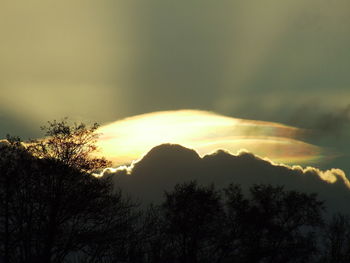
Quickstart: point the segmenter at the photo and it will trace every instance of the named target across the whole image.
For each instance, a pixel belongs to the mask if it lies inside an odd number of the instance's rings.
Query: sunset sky
[[[190,0],[183,1],[155,0],[65,0],[57,1],[35,0],[28,1],[2,0],[0,10],[0,139],[8,133],[26,138],[41,137],[40,127],[47,121],[68,116],[72,121],[99,122],[107,132],[101,140],[107,141],[107,134],[120,141],[110,141],[109,148],[118,148],[121,142],[135,150],[127,153],[134,158],[159,142],[175,141],[205,153],[219,147],[234,151],[254,145],[250,150],[280,162],[315,166],[323,169],[340,168],[350,177],[350,0],[268,0],[264,1]],[[163,134],[174,136],[187,131],[186,137],[158,138],[152,130],[165,124],[169,131],[164,129]],[[260,127],[257,133],[231,125],[235,121]],[[276,145],[276,139],[292,146],[269,150],[272,145]],[[193,128],[193,121],[199,121],[198,116],[202,116],[204,129]],[[192,113],[185,121],[173,110],[185,110],[181,113]],[[135,137],[129,135],[137,128],[137,139],[142,141],[134,149]],[[225,120],[224,129],[221,124],[210,123],[210,117],[216,120]],[[271,135],[271,131],[290,131],[286,134]],[[114,157],[125,155],[120,146]],[[293,151],[303,155],[302,159],[294,159]],[[254,136],[254,143],[248,142],[246,136]],[[164,110],[171,114],[163,118]],[[232,141],[233,132],[239,133]],[[245,139],[241,145],[236,142]]]

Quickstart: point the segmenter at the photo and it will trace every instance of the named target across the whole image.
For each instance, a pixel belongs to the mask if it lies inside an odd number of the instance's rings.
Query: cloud
[[[339,138],[347,135],[346,131],[347,132],[350,127],[350,104],[346,106],[337,109],[329,110],[328,111],[320,108],[319,105],[312,103],[308,103],[310,104],[304,105],[297,110],[290,119],[290,123],[297,126],[307,128],[313,130],[313,135],[322,136],[330,136]]]
[[[9,144],[8,140],[4,139],[2,140],[0,140],[0,148],[3,148],[9,146]]]
[[[305,130],[273,122],[267,122],[235,118],[222,115],[213,112],[196,110],[179,110],[177,111],[165,111],[148,113],[131,117],[102,126],[98,131],[101,135],[99,139],[98,144],[101,150],[100,155],[104,156],[118,165],[128,163],[144,155],[154,146],[164,143],[175,143],[196,149],[201,156],[222,149],[235,153],[241,149],[245,149],[278,162],[293,164],[321,162],[325,158],[323,149],[299,140],[304,136]]]
[[[40,130],[40,126],[35,126],[31,120],[27,119],[23,119],[19,116],[14,114],[12,114],[8,111],[4,110],[2,110],[0,105],[0,138],[5,138],[6,135],[9,134],[13,136],[19,136],[28,138],[29,137],[33,137],[38,135]]]
[[[153,148],[140,160],[129,167],[125,167],[114,171],[106,170],[105,175],[112,176],[116,186],[130,194],[148,202],[156,202],[160,200],[164,190],[170,190],[177,183],[192,180],[196,180],[203,184],[215,183],[217,187],[224,187],[231,183],[238,183],[245,189],[254,184],[261,183],[279,185],[284,185],[289,189],[319,194],[320,199],[325,200],[328,208],[333,211],[346,211],[350,212],[349,207],[346,201],[350,196],[350,186],[349,181],[343,171],[339,169],[332,169],[323,171],[314,167],[289,166],[282,164],[277,164],[267,159],[261,158],[251,153],[243,151],[237,155],[233,155],[225,151],[218,151],[214,153],[200,157],[197,152],[179,145],[169,144],[164,144]]]

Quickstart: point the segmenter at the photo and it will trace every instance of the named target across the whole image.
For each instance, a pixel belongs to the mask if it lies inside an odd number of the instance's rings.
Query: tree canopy
[[[288,190],[282,186],[258,184],[251,186],[247,192],[242,190],[241,186],[233,183],[222,189],[216,189],[214,185],[202,186],[195,181],[179,182],[171,190],[165,191],[163,200],[159,203],[141,208],[129,197],[125,197],[109,176],[97,178],[92,174],[97,170],[110,165],[106,159],[93,157],[93,153],[97,150],[96,141],[98,137],[96,124],[89,127],[84,124],[69,125],[67,120],[50,122],[43,129],[45,138],[24,143],[17,137],[8,137],[6,142],[0,143],[0,263],[61,263],[65,262],[100,263],[124,262],[135,263],[187,263],[231,262],[244,263],[294,263],[299,262],[326,263],[342,263],[349,262],[350,248],[350,221],[348,216],[338,214],[328,221],[324,215],[324,203],[318,199],[317,195]]]
[[[115,190],[110,178],[97,178],[92,175],[92,171],[106,166],[108,162],[104,159],[91,158],[90,154],[96,150],[96,124],[89,128],[82,124],[69,126],[66,121],[59,122],[55,121],[43,128],[46,132],[47,137],[42,140],[32,141],[27,148],[17,139],[10,139],[8,144],[1,146],[0,171],[0,250],[2,261],[7,262],[65,262],[74,258],[88,262],[100,262],[105,257],[125,256],[122,251],[119,256],[109,250],[111,245],[118,247],[125,243],[131,229],[131,224],[133,203],[122,197],[121,192]]]

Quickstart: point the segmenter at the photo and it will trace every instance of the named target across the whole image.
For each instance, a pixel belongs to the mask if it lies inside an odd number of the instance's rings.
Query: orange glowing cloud
[[[266,157],[275,162],[289,164],[313,164],[319,162],[325,157],[319,147],[297,140],[306,131],[294,127],[283,125],[278,123],[239,119],[220,115],[212,112],[195,110],[180,110],[178,111],[166,111],[144,114],[117,121],[100,127],[98,131],[101,135],[98,144],[101,150],[99,154],[113,161],[114,165],[119,165],[129,163],[140,158],[155,146],[164,143],[172,143],[195,149],[202,156],[220,149],[224,149],[234,154],[242,150],[246,150],[262,157]]]

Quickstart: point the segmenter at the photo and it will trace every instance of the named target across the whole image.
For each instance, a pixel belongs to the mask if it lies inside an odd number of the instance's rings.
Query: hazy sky
[[[312,139],[313,143],[331,148],[343,154],[333,165],[345,166],[349,162],[350,134],[349,122],[350,86],[350,0],[265,0],[238,1],[208,0],[98,0],[64,0],[58,1],[36,0],[25,1],[1,0],[0,17],[1,38],[0,45],[0,136],[8,133],[34,137],[39,135],[38,127],[46,121],[67,116],[74,120],[104,123],[141,113],[186,108],[208,110],[234,117],[281,122],[287,124],[322,130],[322,134]]]

